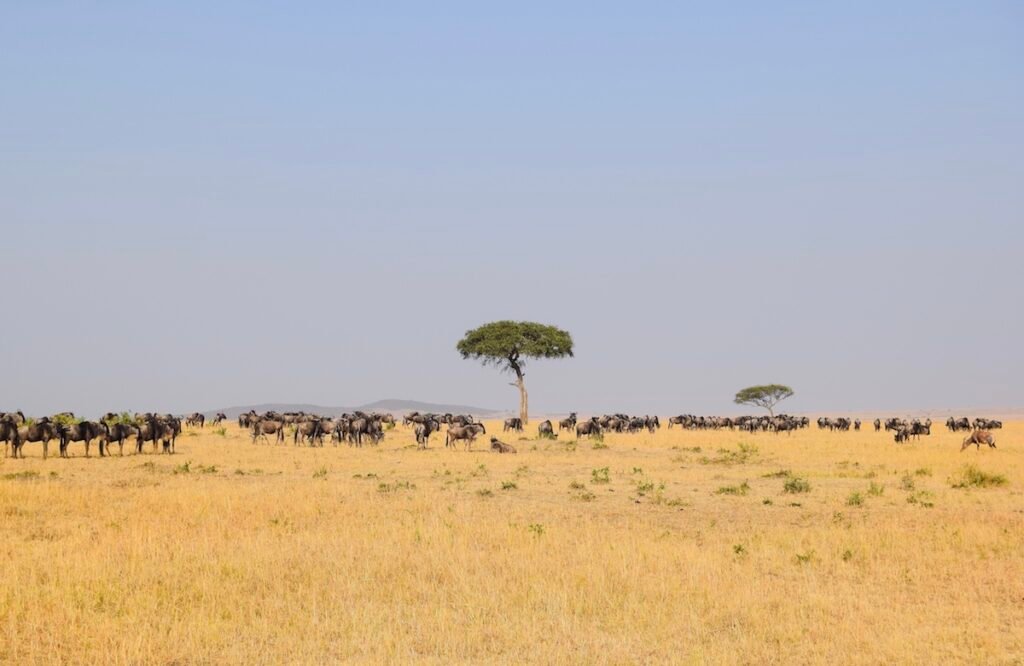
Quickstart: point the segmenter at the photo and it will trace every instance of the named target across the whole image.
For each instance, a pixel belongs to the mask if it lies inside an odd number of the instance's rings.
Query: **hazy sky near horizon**
[[[5,3],[0,12],[0,209],[7,316],[0,330],[0,409],[93,414],[112,409],[186,411],[268,401],[352,405],[390,396],[514,409],[518,394],[499,373],[460,359],[453,346],[468,328],[495,319],[530,319],[559,325],[575,335],[576,359],[533,364],[527,376],[533,410],[728,413],[735,390],[752,383],[783,382],[796,388],[789,411],[1024,406],[1024,7],[1019,2],[926,3],[371,3],[358,8],[340,3]]]

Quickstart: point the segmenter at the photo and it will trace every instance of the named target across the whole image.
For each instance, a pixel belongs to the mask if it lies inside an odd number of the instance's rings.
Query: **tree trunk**
[[[514,385],[519,389],[520,395],[520,417],[524,425],[529,424],[528,415],[528,396],[523,377],[520,373]]]

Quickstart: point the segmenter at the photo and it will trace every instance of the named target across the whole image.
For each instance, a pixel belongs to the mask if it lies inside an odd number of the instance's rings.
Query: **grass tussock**
[[[973,464],[967,464],[960,469],[957,474],[951,477],[949,481],[952,488],[961,489],[999,487],[1007,484],[1008,480],[1005,475],[985,472]]]

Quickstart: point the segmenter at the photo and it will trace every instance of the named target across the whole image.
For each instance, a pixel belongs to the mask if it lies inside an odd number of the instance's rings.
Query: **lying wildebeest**
[[[449,426],[446,436],[446,447],[454,447],[457,440],[464,440],[467,451],[471,449],[472,442],[481,434],[486,434],[486,430],[483,424],[479,423],[468,424],[470,425],[458,426]]]
[[[553,429],[552,422],[549,420],[545,420],[539,424],[538,429],[538,436],[542,438],[558,438]]]
[[[980,444],[985,443],[991,448],[996,448],[995,440],[991,432],[984,430],[976,430],[963,440],[961,452],[972,444],[976,445],[976,450],[980,450]]]
[[[510,453],[514,454],[517,453],[515,447],[506,443],[499,441],[496,437],[491,437],[490,441],[491,443],[491,449],[499,453]]]
[[[26,442],[42,442],[43,446],[43,457],[45,460],[48,456],[48,447],[50,440],[59,439],[59,434],[55,423],[51,422],[48,418],[44,417],[30,425],[25,425],[18,428],[17,440],[14,444],[14,458],[24,457],[23,447]]]
[[[575,429],[577,422],[577,412],[572,412],[567,418],[559,421],[559,433],[563,430],[567,430],[571,431]]]
[[[276,443],[284,443],[284,433],[285,423],[281,421],[269,419],[260,419],[252,421],[252,442],[256,443],[259,438],[269,443],[268,435],[276,435]]]
[[[427,448],[428,441],[431,434],[440,430],[440,424],[436,419],[430,418],[416,424],[415,429],[416,440],[419,447],[423,449]]]
[[[596,436],[600,437],[602,434],[602,429],[596,417],[592,417],[590,420],[579,423],[575,428],[577,439],[579,439],[585,436],[589,437]]]
[[[503,432],[512,431],[518,432],[522,432],[523,426],[522,419],[518,417],[507,418],[504,422]]]

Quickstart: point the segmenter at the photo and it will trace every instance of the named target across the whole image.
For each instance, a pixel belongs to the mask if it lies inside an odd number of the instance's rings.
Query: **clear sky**
[[[796,388],[791,411],[1024,406],[1024,5],[1018,2],[557,3],[260,3],[242,2],[114,3],[10,2],[0,5],[0,272],[8,306],[0,332],[0,409],[94,414],[111,409],[186,411],[265,401],[351,405],[391,396],[514,409],[518,395],[501,375],[458,358],[453,345],[469,327],[495,319],[532,319],[565,327],[576,337],[576,359],[534,364],[527,375],[533,410],[727,413],[735,390],[753,383],[784,382]]]

